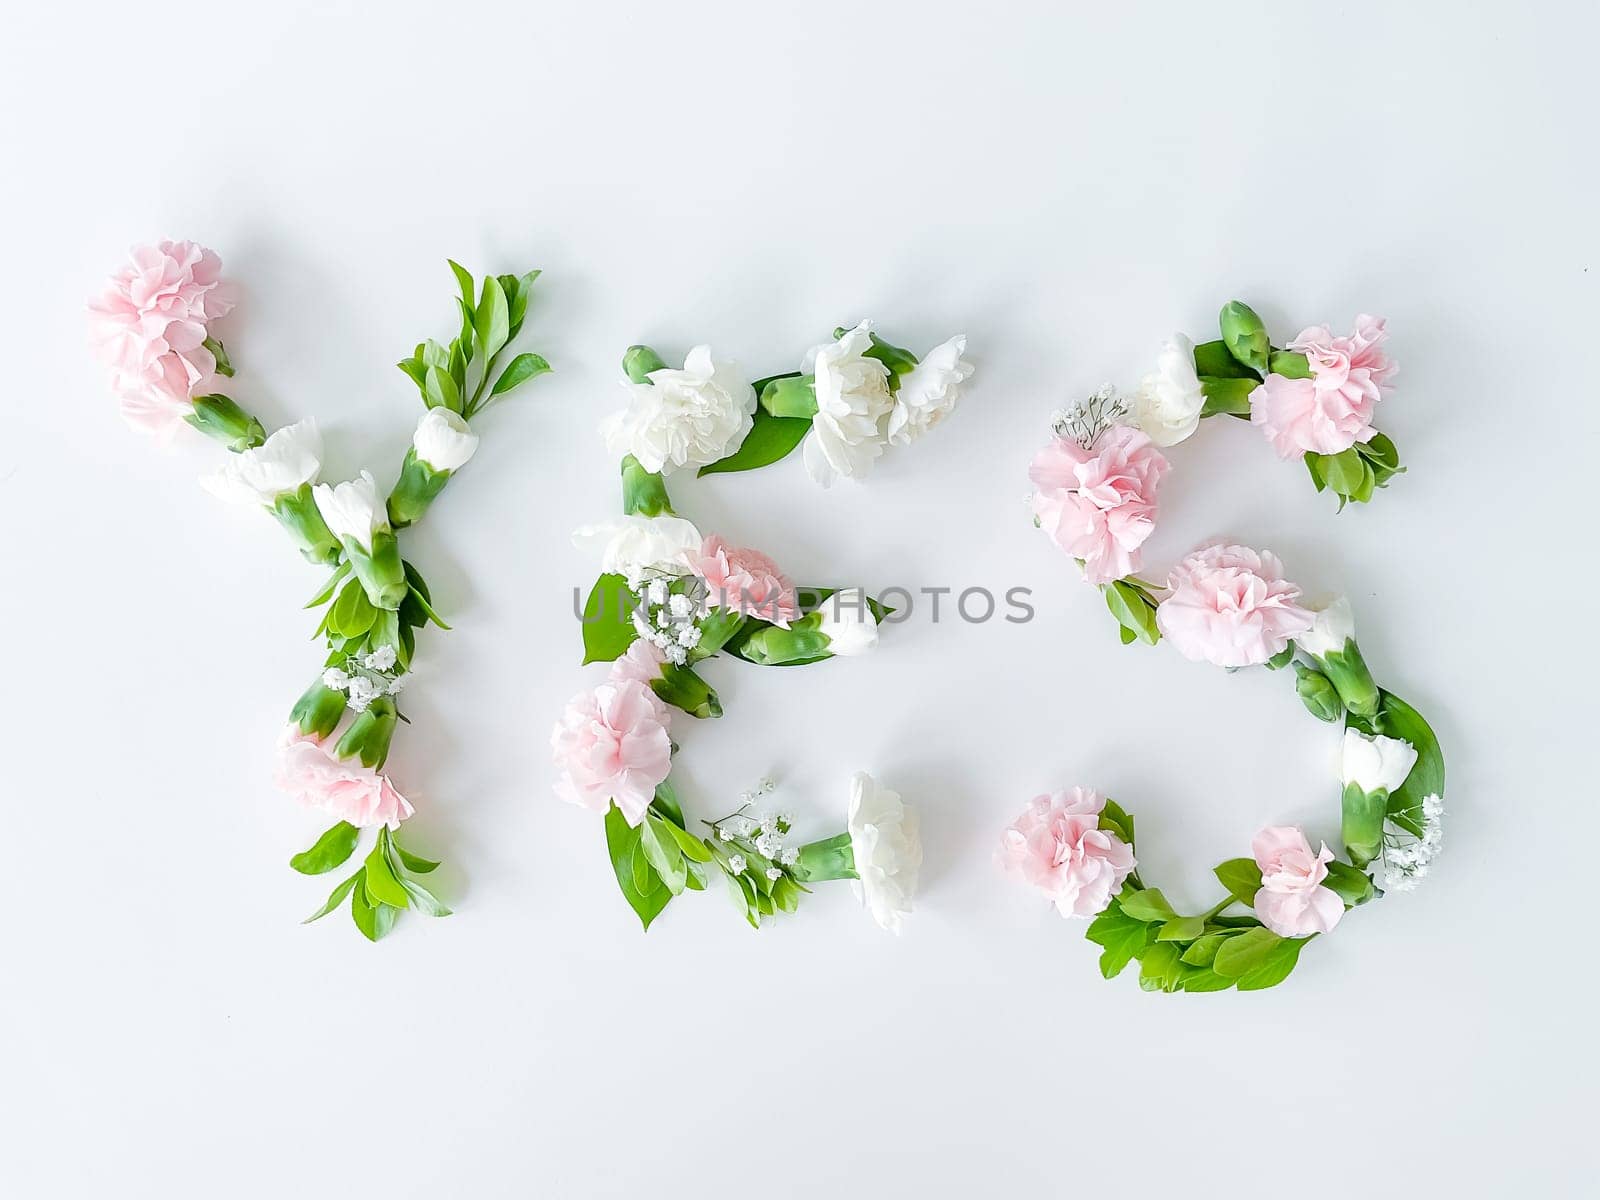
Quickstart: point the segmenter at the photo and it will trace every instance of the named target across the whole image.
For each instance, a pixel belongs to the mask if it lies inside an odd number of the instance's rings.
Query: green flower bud
[[[1300,649],[1315,657],[1336,690],[1344,707],[1358,716],[1371,717],[1377,713],[1379,702],[1379,690],[1362,656],[1355,639],[1355,624],[1351,607],[1346,597],[1339,597],[1314,615],[1313,627],[1296,640]]]
[[[1237,361],[1260,372],[1269,370],[1270,341],[1263,322],[1255,312],[1242,302],[1231,301],[1221,310],[1219,321],[1223,343]]]
[[[813,418],[818,410],[813,376],[787,376],[771,380],[762,388],[759,398],[760,407],[774,417]]]
[[[1364,868],[1383,852],[1383,830],[1389,793],[1382,789],[1367,793],[1357,782],[1349,782],[1343,788],[1341,834],[1350,861],[1358,868]]]
[[[267,440],[264,428],[259,420],[247,413],[226,395],[213,394],[194,398],[191,412],[183,418],[193,427],[236,452],[260,447]]]
[[[1296,663],[1296,690],[1307,710],[1320,720],[1331,722],[1342,719],[1344,708],[1331,681],[1318,670]]]
[[[422,517],[435,498],[441,493],[453,473],[449,471],[437,471],[417,457],[413,448],[407,452],[400,475],[387,500],[386,509],[388,520],[392,528],[401,529],[413,524]]]
[[[623,499],[623,508],[625,515],[638,515],[648,517],[664,515],[674,515],[662,474],[647,471],[631,453],[623,459],[621,467]]]
[[[302,734],[326,738],[334,731],[343,715],[346,705],[346,693],[326,687],[319,678],[298,700],[291,711],[290,721]]]
[[[290,535],[305,558],[314,563],[332,565],[338,561],[341,551],[340,544],[329,529],[315,502],[311,485],[307,482],[295,491],[282,494],[271,504],[271,511],[280,524]]]
[[[822,632],[810,617],[792,625],[787,629],[770,625],[760,628],[741,645],[742,653],[748,660],[761,665],[781,665],[812,660],[830,655],[830,641],[828,635]]]
[[[695,717],[703,719],[720,717],[723,711],[718,697],[713,689],[690,668],[665,662],[662,667],[660,676],[651,682],[652,689],[660,699]]]
[[[845,832],[828,839],[807,844],[799,849],[797,861],[789,868],[795,879],[803,883],[858,878],[854,860],[852,840],[849,833]]]
[[[366,767],[381,768],[386,760],[397,720],[396,710],[393,701],[387,697],[379,697],[371,702],[365,712],[360,713],[338,742],[335,753],[340,759],[357,759]]]
[[[370,547],[362,545],[351,538],[344,539],[344,552],[369,599],[375,607],[387,610],[397,610],[409,591],[395,534],[389,529],[373,532]]]
[[[653,348],[643,345],[635,345],[628,348],[622,360],[623,369],[629,380],[637,385],[650,382],[649,375],[653,372],[667,367],[667,364]]]

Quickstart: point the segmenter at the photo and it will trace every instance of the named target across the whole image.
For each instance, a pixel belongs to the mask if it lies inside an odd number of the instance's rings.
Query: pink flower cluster
[[[230,288],[220,280],[221,262],[216,254],[191,242],[165,241],[131,250],[128,264],[111,277],[101,295],[90,302],[91,335],[97,349],[113,369],[113,384],[126,419],[136,427],[167,438],[190,411],[192,398],[212,387],[217,361],[205,345],[210,323],[227,314],[234,306]]]
[[[996,862],[1045,893],[1063,916],[1092,916],[1104,910],[1137,864],[1131,848],[1113,833],[1099,829],[1099,815],[1105,804],[1104,798],[1092,790],[1076,787],[1064,791],[1035,797],[1026,811],[1004,832]]]
[[[364,764],[336,758],[318,738],[302,734],[296,726],[290,725],[280,740],[276,779],[278,786],[306,805],[321,809],[352,825],[362,828],[382,824],[395,829],[415,812],[412,806],[387,777]]]
[[[757,550],[733,547],[717,534],[706,538],[698,553],[689,555],[690,568],[709,586],[709,605],[749,615],[785,628],[800,614],[793,584],[772,559]]]
[[[1174,567],[1168,579],[1169,592],[1155,612],[1159,631],[1187,658],[1227,667],[1258,665],[1284,650],[1293,638],[1311,628],[1314,614],[1299,605],[1300,587],[1284,578],[1282,564],[1275,555],[1236,545],[1214,544],[1193,552]]]
[[[1331,931],[1344,915],[1344,905],[1340,895],[1321,884],[1328,874],[1327,863],[1335,857],[1325,844],[1315,856],[1302,831],[1292,827],[1269,827],[1260,831],[1252,841],[1252,853],[1262,873],[1262,886],[1252,903],[1258,917],[1267,928],[1283,937],[1297,938]]]
[[[1325,325],[1306,328],[1286,349],[1306,355],[1312,374],[1308,379],[1294,379],[1271,373],[1250,395],[1251,422],[1262,429],[1282,458],[1302,458],[1308,451],[1331,456],[1371,439],[1377,433],[1372,424],[1375,406],[1398,369],[1380,348],[1387,335],[1384,319],[1364,314],[1357,317],[1354,334],[1335,337]]]
[[[1064,552],[1083,561],[1085,578],[1094,585],[1108,583],[1134,573],[1140,566],[1139,548],[1152,532],[1157,512],[1157,492],[1169,463],[1146,434],[1130,427],[1112,425],[1089,450],[1072,439],[1058,436],[1035,456],[1030,466],[1029,476],[1036,489],[1031,505],[1041,527]]]
[[[617,661],[606,683],[572,698],[551,736],[553,759],[561,774],[555,786],[558,797],[603,814],[614,801],[632,827],[640,825],[659,785],[668,777],[671,766],[670,712],[649,685],[660,672],[660,651],[639,640]]]

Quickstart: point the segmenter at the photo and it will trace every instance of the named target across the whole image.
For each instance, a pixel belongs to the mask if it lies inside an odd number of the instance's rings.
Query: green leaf
[[[1356,450],[1376,466],[1387,468],[1391,472],[1398,471],[1400,462],[1397,448],[1392,440],[1386,435],[1377,432],[1367,443],[1357,443]]]
[[[304,609],[312,609],[327,603],[334,593],[339,583],[351,571],[351,563],[347,560],[343,560],[337,566],[328,580],[313,598],[304,605]]]
[[[672,899],[672,894],[657,880],[647,880],[647,886],[644,890],[635,885],[634,862],[641,835],[637,828],[629,826],[621,811],[613,803],[607,812],[604,822],[608,852],[617,881],[625,899],[638,916],[646,931]]]
[[[1128,916],[1136,920],[1147,922],[1164,922],[1178,916],[1160,890],[1152,888],[1123,893],[1120,898],[1121,909]]]
[[[350,875],[337,886],[319,909],[305,919],[301,924],[308,924],[318,920],[335,910],[363,878],[364,868]]]
[[[1139,639],[1147,644],[1154,645],[1159,641],[1160,636],[1155,617],[1155,609],[1145,594],[1135,586],[1124,580],[1118,580],[1101,587],[1109,609],[1123,628],[1132,630]]]
[[[395,873],[387,855],[388,830],[381,830],[377,842],[365,861],[366,873],[366,890],[374,900],[402,910],[408,906],[408,895],[400,879]]]
[[[618,574],[603,574],[597,580],[586,602],[581,627],[585,652],[583,664],[614,661],[639,637],[630,616],[633,598],[625,578]]]
[[[1253,906],[1255,896],[1262,884],[1262,874],[1260,868],[1252,858],[1235,858],[1221,863],[1214,869],[1214,873],[1225,889],[1234,897],[1247,906]]]
[[[1421,836],[1423,829],[1422,800],[1429,795],[1443,796],[1445,792],[1445,764],[1440,744],[1429,724],[1416,709],[1394,694],[1384,691],[1380,695],[1379,710],[1372,723],[1374,732],[1405,740],[1416,750],[1418,758],[1402,785],[1388,796],[1387,811],[1389,819],[1415,836]]]
[[[1325,490],[1327,486],[1324,470],[1324,456],[1314,452],[1307,452],[1303,459],[1313,483],[1315,489],[1319,494]]]
[[[752,428],[736,451],[722,459],[700,468],[697,475],[745,471],[759,468],[781,460],[797,447],[811,428],[810,418],[773,417],[763,409],[757,408]]]
[[[1231,937],[1219,948],[1212,964],[1212,969],[1219,975],[1232,979],[1237,979],[1261,966],[1284,939],[1261,926]]]
[[[509,309],[504,289],[498,278],[487,275],[483,280],[480,298],[473,321],[479,356],[486,363],[504,347],[509,337]]]
[[[550,371],[550,366],[544,358],[534,353],[524,353],[516,356],[499,375],[490,391],[491,398],[501,395],[529,380]]]
[[[1182,956],[1182,961],[1187,964],[1209,968],[1213,962],[1218,951],[1229,935],[1222,933],[1209,933],[1199,938],[1186,948]]]
[[[401,846],[391,837],[391,845],[406,870],[418,874],[426,874],[431,872],[439,866],[439,862],[426,859],[410,852]]]
[[[430,917],[443,917],[452,915],[452,910],[442,903],[427,889],[413,880],[402,879],[401,884],[410,900],[412,908]]]
[[[392,929],[397,910],[385,904],[374,902],[364,885],[353,889],[351,896],[353,922],[369,941],[377,942]]]
[[[1326,864],[1328,873],[1323,885],[1338,894],[1347,906],[1354,906],[1365,902],[1374,896],[1376,890],[1372,880],[1367,873],[1351,865],[1338,860],[1333,860]]]
[[[1309,938],[1281,939],[1257,966],[1237,977],[1236,985],[1239,991],[1261,990],[1275,986],[1283,981],[1293,970],[1297,963],[1300,952]]]
[[[1113,900],[1106,910],[1093,920],[1086,932],[1087,939],[1103,948],[1099,963],[1103,978],[1110,979],[1119,974],[1129,962],[1143,953],[1146,947],[1154,942],[1156,930],[1154,926],[1133,919],[1123,914],[1117,901]]]
[[[1220,976],[1207,967],[1185,964],[1179,976],[1178,988],[1186,992],[1197,993],[1222,991],[1234,986],[1234,980]]]
[[[1250,380],[1254,383],[1260,383],[1259,374],[1235,358],[1221,339],[1195,345],[1194,356],[1196,372],[1203,380],[1208,377],[1219,379],[1233,378]]]
[[[359,840],[360,830],[347,822],[341,821],[324,832],[311,848],[292,856],[290,866],[301,874],[313,875],[326,873],[343,864],[353,852]]]
[[[1193,942],[1205,933],[1206,925],[1205,918],[1198,916],[1176,918],[1166,922],[1160,926],[1157,935],[1157,942]]]
[[[1162,990],[1170,992],[1176,990],[1182,973],[1181,954],[1180,948],[1172,942],[1158,942],[1148,948],[1141,961],[1140,985],[1143,990],[1150,991]]]
[[[1269,359],[1269,372],[1286,378],[1295,379],[1311,378],[1313,374],[1306,355],[1295,351],[1280,351],[1276,350],[1271,352]]]
[[[702,840],[685,831],[669,820],[664,820],[659,824],[666,829],[686,857],[694,862],[705,863],[712,861],[713,856]]]
[[[425,371],[423,387],[424,398],[429,408],[442,407],[459,414],[462,410],[461,394],[457,382],[447,367],[429,366]]]
[[[350,639],[364,636],[377,618],[377,609],[372,605],[358,580],[350,580],[340,593],[329,614],[327,621],[329,630],[339,636]]]
[[[1361,487],[1367,468],[1360,455],[1352,448],[1333,455],[1324,455],[1321,464],[1322,473],[1329,487],[1338,495],[1351,498]]]
[[[425,593],[412,585],[407,594],[407,600],[414,600],[423,615],[441,629],[448,631],[451,627],[442,620],[433,608]]]
[[[1107,798],[1100,813],[1099,827],[1114,832],[1124,842],[1131,847],[1135,845],[1135,829],[1133,816],[1114,800]]]
[[[687,871],[683,854],[670,834],[663,834],[659,828],[660,822],[648,813],[639,827],[641,836],[640,847],[647,861],[673,895],[681,894],[686,885]]]
[[[1205,399],[1201,411],[1201,416],[1227,415],[1246,416],[1251,410],[1249,396],[1261,384],[1254,378],[1230,378],[1202,377],[1200,381]]]
[[[458,283],[461,299],[461,303],[468,315],[469,319],[474,306],[475,284],[473,276],[463,267],[453,260],[446,259]]]

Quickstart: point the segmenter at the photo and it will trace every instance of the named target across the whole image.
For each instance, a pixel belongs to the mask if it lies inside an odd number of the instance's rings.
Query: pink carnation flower
[[[1344,915],[1344,903],[1337,893],[1321,884],[1328,874],[1327,863],[1335,857],[1324,843],[1319,854],[1313,855],[1308,841],[1299,829],[1291,827],[1268,827],[1258,833],[1252,843],[1252,853],[1262,873],[1262,886],[1256,895],[1253,907],[1266,928],[1284,937],[1297,938],[1331,931]]]
[[[111,277],[101,295],[89,303],[91,336],[99,353],[113,369],[113,387],[131,425],[167,437],[190,411],[192,397],[213,387],[217,361],[205,345],[209,323],[227,314],[234,306],[230,289],[220,281],[221,261],[215,253],[191,242],[164,242],[131,250],[128,264]]]
[[[1105,431],[1090,451],[1072,439],[1057,437],[1034,457],[1028,474],[1036,489],[1031,506],[1042,528],[1064,552],[1083,561],[1085,578],[1096,585],[1111,582],[1135,572],[1139,566],[1139,548],[1154,530],[1159,486],[1169,463],[1146,434],[1130,427],[1114,426]]]
[[[1313,375],[1308,379],[1292,379],[1271,373],[1250,395],[1252,423],[1261,428],[1283,459],[1302,458],[1307,451],[1330,455],[1371,440],[1376,431],[1372,424],[1375,406],[1397,370],[1380,348],[1387,335],[1384,319],[1363,314],[1357,317],[1355,333],[1347,337],[1335,337],[1325,325],[1307,328],[1286,348],[1306,355]]]
[[[614,800],[631,826],[639,826],[658,786],[666,779],[671,767],[672,746],[668,732],[670,714],[648,685],[632,678],[615,679],[572,698],[551,737],[554,762],[561,772],[555,792],[566,801],[603,813]]]
[[[755,550],[733,547],[718,535],[706,538],[698,553],[689,555],[691,569],[709,585],[711,605],[756,617],[785,628],[800,614],[793,585],[772,559]]]
[[[1025,812],[1005,832],[996,858],[1000,865],[1044,892],[1063,916],[1092,916],[1104,910],[1137,864],[1131,848],[1113,833],[1099,829],[1099,815],[1106,800],[1093,790],[1076,788],[1034,798]]]
[[[290,725],[280,739],[276,784],[305,804],[325,811],[341,820],[361,828],[383,824],[394,830],[415,812],[412,806],[386,776],[358,762],[336,758],[318,738],[302,734],[296,726]]]
[[[643,638],[639,638],[630,644],[628,650],[613,662],[609,676],[610,682],[632,681],[648,685],[661,676],[665,655],[659,646]]]
[[[1156,615],[1159,631],[1188,659],[1230,667],[1262,664],[1287,647],[1292,639],[1310,628],[1315,615],[1296,603],[1302,592],[1298,585],[1284,579],[1282,564],[1275,555],[1236,545],[1216,544],[1199,549],[1179,562],[1168,578],[1169,593],[1158,606]]]

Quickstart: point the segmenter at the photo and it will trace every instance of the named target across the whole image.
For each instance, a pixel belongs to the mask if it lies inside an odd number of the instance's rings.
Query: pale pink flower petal
[[[1279,936],[1295,938],[1331,931],[1343,916],[1345,906],[1338,894],[1322,885],[1328,874],[1327,864],[1334,856],[1325,843],[1315,856],[1302,831],[1293,827],[1268,827],[1258,833],[1252,843],[1252,853],[1262,873],[1262,886],[1255,898],[1253,907],[1264,925]]]
[[[1285,649],[1294,637],[1311,628],[1314,614],[1297,603],[1302,590],[1284,578],[1282,564],[1274,555],[1235,545],[1215,544],[1193,552],[1172,569],[1168,582],[1169,594],[1159,603],[1156,614],[1159,630],[1186,658],[1231,667],[1262,664]]]
[[[554,762],[562,773],[556,784],[556,793],[566,801],[603,813],[613,800],[631,825],[639,826],[659,784],[670,773],[672,748],[668,728],[671,714],[646,683],[623,677],[573,697],[551,737]]]
[[[1090,789],[1074,788],[1033,798],[1027,810],[1004,832],[996,857],[999,864],[1045,893],[1063,916],[1092,916],[1104,910],[1137,864],[1131,848],[1113,833],[1099,829],[1099,817],[1105,799]]]
[[[349,824],[364,828],[382,824],[394,829],[414,813],[413,807],[386,776],[358,762],[336,758],[319,739],[302,734],[296,726],[288,726],[280,740],[276,780],[279,787],[307,805],[318,808]]]
[[[1326,326],[1308,327],[1286,348],[1306,355],[1312,374],[1309,379],[1293,379],[1271,374],[1250,394],[1251,422],[1262,429],[1282,458],[1299,458],[1310,452],[1327,455],[1338,454],[1358,443],[1368,442],[1377,433],[1372,424],[1375,407],[1397,370],[1380,348],[1387,335],[1384,319],[1364,314],[1357,317],[1355,332],[1349,336],[1334,336]]]
[[[1155,527],[1158,488],[1169,464],[1147,435],[1132,427],[1114,426],[1105,431],[1090,451],[1072,439],[1057,437],[1034,457],[1029,473],[1036,490],[1031,505],[1041,527],[1064,552],[1084,562],[1085,579],[1097,585],[1123,578],[1139,570],[1139,549]]]
[[[709,602],[712,606],[743,613],[785,628],[799,615],[794,586],[773,560],[756,550],[733,547],[718,535],[706,538],[699,552],[689,556],[689,564],[696,575],[705,581],[710,591]]]

